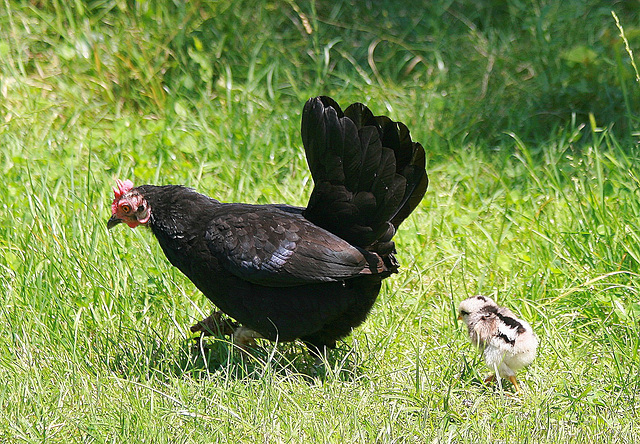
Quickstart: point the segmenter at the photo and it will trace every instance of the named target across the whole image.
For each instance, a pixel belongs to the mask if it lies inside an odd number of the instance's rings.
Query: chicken
[[[398,270],[393,237],[399,225],[421,201],[428,185],[424,150],[420,144],[412,141],[407,127],[384,116],[374,116],[366,106],[356,102],[343,112],[335,100],[322,96],[308,100],[303,109],[301,133],[308,163],[315,184],[306,208],[275,204],[259,205],[220,202],[186,187],[177,185],[143,185],[135,187],[131,181],[118,180],[107,228],[112,228],[122,222],[133,228],[142,225],[150,228],[171,264],[179,268],[217,308],[236,321],[221,325],[219,312],[195,325],[192,330],[234,331],[241,346],[258,338],[284,342],[301,339],[313,354],[320,356],[364,321],[376,300],[383,280]]]
[[[487,366],[495,372],[484,381],[488,382],[497,377],[507,377],[515,387],[516,393],[520,391],[515,375],[517,371],[531,363],[535,359],[538,340],[529,324],[525,321],[519,318],[507,308],[498,306],[491,298],[485,296],[477,295],[462,301],[459,307],[459,319],[463,320],[467,326],[471,342],[482,351]]]

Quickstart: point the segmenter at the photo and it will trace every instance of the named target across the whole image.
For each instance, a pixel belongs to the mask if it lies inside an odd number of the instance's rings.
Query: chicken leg
[[[211,315],[190,327],[190,331],[194,333],[200,331],[202,336],[223,335],[233,335],[236,330],[240,328],[239,324],[227,318],[222,318],[222,311],[214,311]]]

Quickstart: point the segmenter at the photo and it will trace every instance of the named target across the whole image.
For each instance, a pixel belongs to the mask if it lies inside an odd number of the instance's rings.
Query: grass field
[[[640,54],[640,15],[637,2],[485,1],[437,0],[424,7],[403,2],[294,1],[246,0],[226,2],[6,1],[0,5],[0,257],[0,442],[120,443],[301,442],[637,442],[640,425],[640,85],[630,49]],[[182,183],[224,201],[305,203],[312,187],[298,130],[303,101],[318,94],[331,95],[343,105],[357,100],[406,124],[427,150],[430,185],[425,199],[395,237],[403,270],[386,281],[371,317],[331,354],[324,377],[313,377],[312,361],[301,345],[264,343],[245,364],[223,338],[196,342],[187,327],[211,310],[211,304],[166,259],[148,230],[106,229],[115,178],[130,178],[136,183]],[[481,383],[488,372],[456,317],[456,305],[468,295],[487,293],[531,322],[541,341],[538,359],[519,376],[524,392],[520,395]],[[628,51],[611,11],[624,29]]]

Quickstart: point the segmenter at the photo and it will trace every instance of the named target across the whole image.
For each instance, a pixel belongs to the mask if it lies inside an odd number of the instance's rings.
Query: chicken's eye
[[[131,206],[128,204],[124,204],[121,206],[121,210],[125,213],[127,214],[131,212]]]

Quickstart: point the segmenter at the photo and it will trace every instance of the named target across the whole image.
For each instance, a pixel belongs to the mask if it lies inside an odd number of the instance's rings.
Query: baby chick
[[[463,320],[467,326],[471,342],[482,351],[486,363],[495,373],[487,378],[485,382],[493,380],[496,376],[508,378],[515,387],[516,392],[521,392],[515,376],[515,372],[531,363],[535,357],[538,340],[529,324],[525,321],[518,318],[515,314],[505,307],[500,307],[489,297],[478,295],[462,301],[459,307],[459,319]]]

